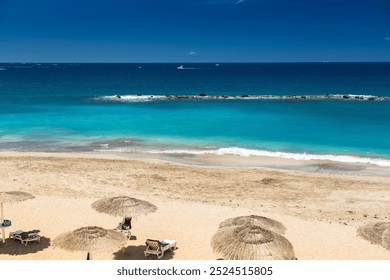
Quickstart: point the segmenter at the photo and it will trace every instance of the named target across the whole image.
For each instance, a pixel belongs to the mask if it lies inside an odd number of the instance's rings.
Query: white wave
[[[109,144],[107,143],[102,143],[104,144],[99,144],[97,145],[103,148],[108,148],[109,146]]]
[[[351,94],[335,94],[313,95],[242,95],[208,95],[204,94],[194,95],[144,95],[140,94],[126,95],[121,95],[118,94],[114,95],[95,97],[94,99],[98,101],[105,101],[128,102],[141,102],[157,100],[360,100],[381,101],[390,100],[390,97],[383,96]]]
[[[367,164],[385,167],[390,167],[390,159],[364,157],[349,155],[318,154],[297,153],[281,152],[274,152],[263,150],[246,149],[235,147],[230,147],[228,148],[222,148],[210,150],[184,149],[149,150],[128,149],[124,148],[107,150],[95,150],[101,152],[125,152],[130,153],[134,152],[138,153],[161,154],[178,154],[201,155],[205,154],[218,155],[234,155],[246,157],[252,156],[267,157],[306,161],[315,160],[357,164]]]
[[[166,99],[166,96],[160,95],[113,95],[111,96],[104,96],[93,98],[96,100],[118,101],[122,101],[127,102],[125,101],[132,102],[142,102],[156,100],[161,100]]]
[[[255,150],[233,147],[231,148],[222,148],[217,150],[217,154],[221,155],[226,154],[244,156],[257,156],[274,157],[287,159],[302,160],[308,161],[312,160],[316,160],[333,161],[345,163],[370,164],[379,166],[383,166],[390,167],[390,160],[379,158],[373,158],[363,157],[348,155],[318,154],[297,153],[277,152],[273,152],[261,150]]]

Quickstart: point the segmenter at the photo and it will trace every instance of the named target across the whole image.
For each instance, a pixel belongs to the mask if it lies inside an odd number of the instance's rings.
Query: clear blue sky
[[[357,61],[390,61],[390,0],[76,0],[0,0],[0,62],[230,62]]]

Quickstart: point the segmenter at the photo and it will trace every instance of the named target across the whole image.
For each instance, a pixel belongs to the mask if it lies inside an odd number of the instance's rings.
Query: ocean
[[[308,160],[322,159],[380,166],[390,166],[390,63],[206,63],[160,64],[123,63],[119,64],[37,63],[2,63],[0,67],[0,150],[60,152],[69,151],[162,154],[214,154],[254,155]]]

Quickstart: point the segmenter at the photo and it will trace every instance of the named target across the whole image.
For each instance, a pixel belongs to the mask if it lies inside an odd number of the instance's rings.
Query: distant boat
[[[216,63],[218,64],[215,64],[216,67],[220,66],[220,64]]]
[[[181,65],[176,68],[179,70],[190,70],[197,69],[201,69],[203,68],[188,67],[184,67],[184,65]]]

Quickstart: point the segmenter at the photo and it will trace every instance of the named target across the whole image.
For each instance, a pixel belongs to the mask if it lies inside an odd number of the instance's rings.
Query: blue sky
[[[0,62],[293,62],[332,61],[390,61],[390,0],[227,0],[54,0],[0,0]]]

